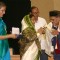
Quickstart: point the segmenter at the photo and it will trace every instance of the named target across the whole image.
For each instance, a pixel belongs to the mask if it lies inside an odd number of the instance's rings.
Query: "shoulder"
[[[24,21],[25,18],[29,18],[29,14],[27,15],[25,15],[22,20],[21,22],[25,22]]]
[[[52,22],[51,22],[49,23],[48,24],[48,25],[52,25]]]
[[[39,17],[38,18],[38,19],[45,20],[45,18]]]
[[[40,21],[47,24],[47,22],[46,22],[45,18],[39,17],[38,16],[38,21]]]
[[[52,28],[52,22],[51,22],[47,24],[49,25],[48,26]]]
[[[38,16],[38,20],[41,21],[45,21],[46,22],[45,18],[39,17]]]

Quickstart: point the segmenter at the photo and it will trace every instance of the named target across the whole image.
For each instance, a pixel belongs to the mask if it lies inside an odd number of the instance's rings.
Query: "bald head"
[[[33,6],[32,8],[31,6],[31,14],[34,15],[35,18],[38,19],[39,13],[39,9],[37,7]]]

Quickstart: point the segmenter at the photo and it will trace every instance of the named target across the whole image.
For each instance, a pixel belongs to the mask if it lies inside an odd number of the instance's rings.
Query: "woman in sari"
[[[23,38],[19,41],[20,45],[20,56],[21,60],[39,60],[39,56],[40,46],[39,40],[38,40],[36,32],[34,28],[34,17],[32,16],[26,15],[22,21],[22,32]],[[30,18],[31,16],[31,20]],[[33,19],[33,20],[32,21],[32,19]]]

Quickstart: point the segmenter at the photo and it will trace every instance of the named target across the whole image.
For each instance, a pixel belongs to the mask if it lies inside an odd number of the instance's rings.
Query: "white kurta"
[[[38,30],[39,29],[42,27],[42,28],[47,24],[45,19],[40,17],[38,17],[38,19],[36,23],[35,24],[35,28],[37,32]],[[41,49],[44,50],[45,50],[45,46],[46,46],[45,40],[42,34],[41,36],[40,34],[39,39],[41,45]]]
[[[40,42],[41,46],[41,49],[46,51],[45,52],[45,53],[51,56],[51,49],[52,45],[51,38],[53,37],[50,31],[51,27],[47,25],[46,20],[44,18],[38,17],[38,19],[36,23],[35,24],[35,28],[37,32],[39,28],[40,30],[41,26],[42,28],[47,27],[49,28],[46,28],[45,36],[42,34],[39,35],[38,38]]]

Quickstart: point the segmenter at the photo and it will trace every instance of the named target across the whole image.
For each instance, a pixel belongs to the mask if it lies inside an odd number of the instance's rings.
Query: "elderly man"
[[[45,19],[41,17],[39,17],[39,9],[37,7],[33,6],[31,9],[31,14],[34,15],[35,19],[35,29],[37,33],[38,38],[40,42],[41,48],[40,60],[48,60],[48,56],[45,51],[46,49],[46,41],[44,37],[44,26],[48,24],[47,23]]]

